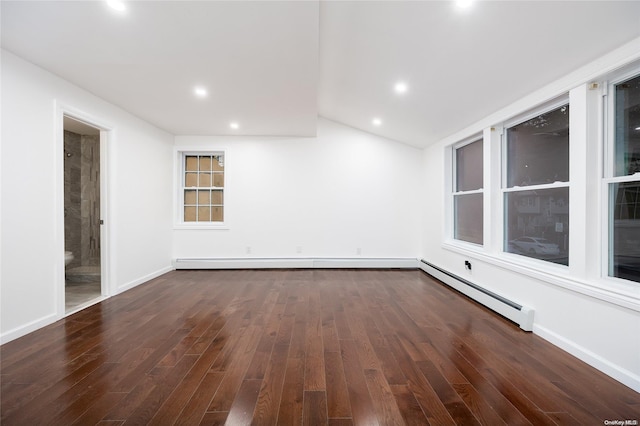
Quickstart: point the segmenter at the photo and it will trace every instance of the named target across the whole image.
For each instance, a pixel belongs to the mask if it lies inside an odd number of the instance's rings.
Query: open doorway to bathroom
[[[101,254],[100,163],[100,130],[70,117],[64,116],[64,224],[65,258],[65,312],[69,313],[102,297]]]

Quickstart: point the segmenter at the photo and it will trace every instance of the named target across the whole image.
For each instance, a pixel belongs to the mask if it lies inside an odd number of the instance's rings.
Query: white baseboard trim
[[[53,323],[60,319],[56,314],[52,314],[33,321],[21,326],[0,334],[0,345],[9,342]],[[115,294],[119,294],[134,287],[171,271],[175,269],[173,266],[169,266],[125,284],[124,286],[118,287]],[[91,301],[77,310],[80,310],[86,308],[100,301],[107,299],[109,297],[104,297],[97,301]],[[72,312],[63,316],[67,316],[77,311]]]
[[[139,278],[135,280],[129,282],[121,286],[117,287],[115,294],[119,294],[133,288],[137,286],[160,276],[175,269],[173,266],[168,266],[152,273]]]
[[[30,322],[23,326],[18,327],[1,334],[0,337],[0,345],[4,344],[21,337],[34,331],[41,328],[51,324],[59,319],[55,313]]]
[[[345,268],[403,268],[414,269],[418,268],[419,264],[418,260],[414,258],[179,258],[173,260],[173,267],[176,269],[290,269]]]
[[[536,324],[533,328],[533,333],[541,337],[588,364],[606,374],[637,392],[640,392],[640,376],[617,365],[596,354],[568,339],[542,326]]]

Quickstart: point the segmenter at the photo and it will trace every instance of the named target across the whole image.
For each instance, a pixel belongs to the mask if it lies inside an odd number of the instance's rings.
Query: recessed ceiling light
[[[239,123],[235,122],[232,122],[229,124],[230,128],[235,130],[239,129]]]
[[[399,94],[401,94],[405,93],[408,89],[408,87],[406,83],[402,81],[400,81],[396,83],[394,87],[394,91]]]
[[[635,128],[635,130],[640,131],[640,126],[639,126]]]
[[[126,7],[124,2],[119,0],[107,0],[107,2],[108,6],[117,11],[121,12],[126,10]]]
[[[474,0],[456,0],[456,4],[459,8],[464,9],[468,8],[472,5],[473,1]]]
[[[381,125],[382,123],[381,119],[379,118],[373,118],[372,123],[373,125],[377,127]]]
[[[194,94],[198,97],[203,98],[207,96],[208,94],[206,88],[198,86],[194,88]]]

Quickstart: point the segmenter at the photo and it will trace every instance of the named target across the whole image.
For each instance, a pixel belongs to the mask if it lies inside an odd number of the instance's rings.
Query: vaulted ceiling
[[[426,146],[465,127],[640,35],[640,1],[478,1],[463,10],[452,1],[125,1],[125,11],[112,10],[104,1],[1,1],[1,47],[176,135],[230,135],[315,136],[317,115],[415,146]],[[407,85],[406,93],[396,94],[393,85],[401,81]],[[194,96],[195,86],[207,89],[204,97]]]

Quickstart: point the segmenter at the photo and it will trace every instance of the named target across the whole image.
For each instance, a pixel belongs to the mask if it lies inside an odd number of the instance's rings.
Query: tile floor
[[[68,312],[78,306],[101,296],[101,287],[100,282],[72,282],[66,281],[65,286],[65,310]]]

